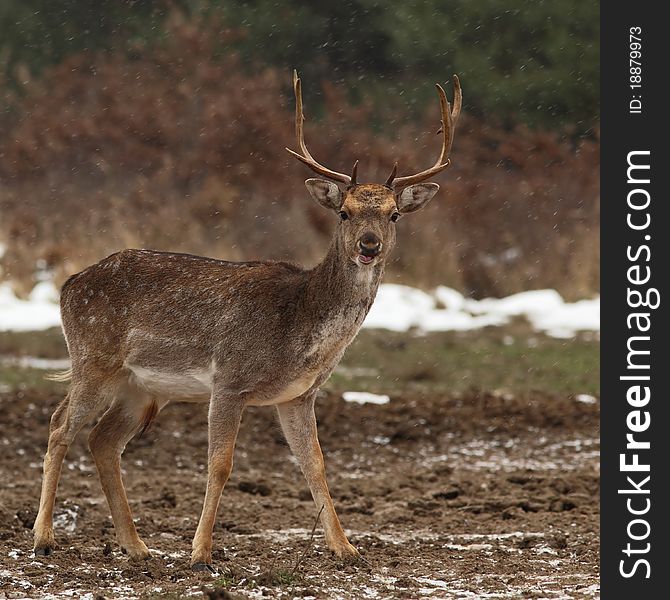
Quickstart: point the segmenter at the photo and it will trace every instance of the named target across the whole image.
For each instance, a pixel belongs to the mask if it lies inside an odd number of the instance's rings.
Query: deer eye
[[[396,212],[395,212],[391,215],[390,219],[392,222],[396,222],[399,218],[401,216],[400,213]]]
[[[349,217],[348,213],[347,213],[344,211],[340,211],[339,214],[339,216],[342,221],[346,221]]]

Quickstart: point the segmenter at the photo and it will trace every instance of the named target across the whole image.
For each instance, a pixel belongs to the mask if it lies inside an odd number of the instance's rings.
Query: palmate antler
[[[426,180],[447,168],[450,164],[449,155],[453,141],[456,123],[460,114],[462,103],[462,94],[459,79],[455,74],[453,78],[454,90],[454,101],[453,110],[447,98],[445,91],[440,85],[436,84],[440,100],[442,126],[439,132],[443,133],[443,140],[441,152],[434,166],[416,174],[398,178],[396,176],[398,166],[396,162],[391,174],[384,185],[398,192],[409,186]],[[307,149],[304,139],[304,119],[301,89],[301,81],[294,69],[293,81],[296,103],[295,124],[296,138],[300,154],[286,147],[287,151],[318,174],[334,181],[341,182],[352,188],[356,184],[358,161],[354,164],[351,176],[328,169],[316,161]]]

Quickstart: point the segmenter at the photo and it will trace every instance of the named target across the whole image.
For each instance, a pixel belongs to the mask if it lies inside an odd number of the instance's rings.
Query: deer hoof
[[[150,559],[151,555],[149,550],[143,542],[139,542],[141,544],[136,547],[131,547],[127,546],[122,548],[122,552],[128,555],[129,559],[134,562],[139,562]]]
[[[54,553],[53,552],[53,548],[48,546],[43,546],[45,547],[39,547],[34,548],[34,555],[37,556],[49,556]]]
[[[347,543],[332,549],[336,556],[341,559],[354,561],[360,558],[360,554],[356,548],[351,544],[347,542]]]
[[[196,562],[191,565],[191,569],[195,572],[208,572],[214,574],[216,573],[215,569],[209,564],[202,562]]]
[[[141,562],[150,560],[152,558],[150,554],[149,553],[145,554],[141,553],[143,554],[130,554],[129,556],[129,560],[133,562]]]

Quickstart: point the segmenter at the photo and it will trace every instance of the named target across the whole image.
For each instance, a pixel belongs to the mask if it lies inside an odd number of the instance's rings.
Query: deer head
[[[441,86],[436,84],[440,102],[442,127],[438,133],[442,133],[442,148],[439,156],[433,167],[412,175],[397,178],[397,162],[385,184],[369,183],[357,183],[358,160],[354,164],[351,176],[331,170],[316,161],[307,149],[304,139],[304,118],[300,79],[294,70],[293,81],[296,103],[295,122],[296,138],[300,153],[286,148],[288,152],[323,178],[308,179],[305,183],[311,196],[324,207],[333,210],[339,215],[340,223],[336,234],[338,243],[349,258],[359,266],[365,266],[385,259],[395,243],[395,224],[401,215],[419,210],[439,191],[439,184],[423,182],[447,168],[450,164],[449,155],[453,140],[456,123],[462,106],[462,97],[459,79],[454,74],[454,105],[452,109]]]

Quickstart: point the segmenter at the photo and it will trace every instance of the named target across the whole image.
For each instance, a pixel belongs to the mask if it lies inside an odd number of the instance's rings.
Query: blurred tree
[[[287,71],[296,66],[309,80],[343,80],[358,96],[369,95],[381,106],[392,106],[411,98],[422,111],[432,91],[425,81],[445,81],[454,71],[462,75],[468,111],[510,126],[517,121],[552,128],[575,124],[578,132],[587,131],[599,118],[599,3],[574,0],[422,0],[414,3],[403,0],[191,0],[4,0],[0,5],[0,58],[14,83],[21,79],[19,64],[34,74],[68,54],[93,49],[128,50],[152,42],[164,35],[162,24],[170,10],[180,10],[188,17],[206,18],[215,14],[238,35],[222,37],[222,51],[237,50],[252,65],[273,65]],[[412,110],[413,106],[402,105],[402,111]]]
[[[176,0],[1,0],[0,5],[0,52],[2,56],[0,67],[4,67],[7,78],[16,83],[21,73],[34,76],[47,66],[58,63],[67,55],[88,50],[111,49],[125,49],[131,43],[154,38],[162,33],[161,25],[170,9],[178,7],[187,8],[188,2]]]

